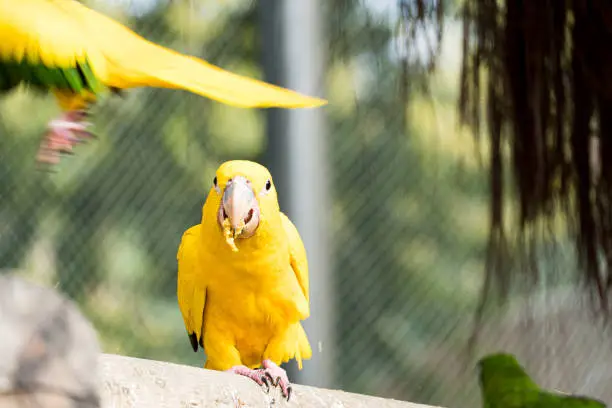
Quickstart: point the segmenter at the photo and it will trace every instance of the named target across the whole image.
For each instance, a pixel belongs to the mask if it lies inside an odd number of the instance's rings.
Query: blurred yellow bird
[[[136,87],[155,87],[181,89],[231,105],[246,108],[269,107],[299,108],[326,105],[326,100],[310,97],[260,81],[236,75],[194,57],[181,54],[148,41],[123,25],[73,0],[0,0],[0,92],[6,92],[23,83],[44,91],[53,91],[60,106],[65,112],[62,117],[49,123],[49,131],[41,146],[39,161],[58,163],[60,151],[72,151],[73,145],[92,136],[87,130],[89,124],[85,120],[88,108],[105,89],[113,92]]]
[[[276,191],[270,174],[265,167],[251,161],[227,161],[218,168],[203,208],[201,223],[190,228],[184,233],[177,253],[178,267],[177,298],[194,352],[202,345],[207,357],[205,368],[230,371],[251,378],[261,385],[280,385],[284,396],[290,399],[291,387],[285,371],[278,366],[295,357],[301,370],[302,360],[311,358],[312,351],[305,332],[300,322],[309,316],[309,282],[306,252],[296,227],[279,208]]]

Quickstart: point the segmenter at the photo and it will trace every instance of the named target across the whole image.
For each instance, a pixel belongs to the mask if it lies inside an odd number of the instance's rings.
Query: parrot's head
[[[477,365],[479,370],[480,381],[484,389],[487,389],[489,385],[497,387],[500,381],[509,382],[514,380],[525,381],[525,386],[531,385],[531,381],[523,368],[512,354],[506,353],[494,353],[486,356],[480,359]]]
[[[217,221],[225,235],[226,241],[237,252],[234,239],[245,239],[253,236],[266,218],[279,213],[278,199],[271,175],[265,167],[255,162],[239,160],[224,162],[217,170],[214,178],[209,196],[215,198]]]
[[[515,356],[509,353],[498,352],[500,353],[489,354],[483,357],[478,361],[478,366],[480,370],[487,370],[497,368],[521,366]]]

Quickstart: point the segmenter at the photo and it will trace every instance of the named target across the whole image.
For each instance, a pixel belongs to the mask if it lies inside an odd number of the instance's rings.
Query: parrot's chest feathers
[[[236,339],[245,341],[252,337],[266,339],[272,334],[287,327],[294,319],[287,319],[288,306],[271,292],[253,291],[246,287],[240,287],[236,286],[236,290],[230,292],[211,286],[208,291],[210,299],[206,312],[220,321],[231,322],[231,330]],[[206,322],[214,320],[206,318]]]
[[[262,353],[271,338],[285,332],[289,326],[299,321],[306,303],[295,274],[292,269],[288,244],[285,240],[259,233],[267,230],[263,229],[248,239],[239,239],[235,241],[238,251],[233,251],[216,229],[211,230],[212,240],[202,248],[200,261],[202,266],[201,274],[206,280],[207,296],[204,323],[204,332],[214,332],[219,331],[231,334],[242,354],[251,352]]]
[[[272,263],[266,263],[259,261],[251,264],[241,263],[234,264],[230,263],[222,266],[208,285],[208,295],[211,299],[210,306],[215,309],[215,314],[219,314],[245,328],[254,329],[258,327],[265,329],[273,329],[279,325],[285,325],[289,322],[297,321],[298,309],[294,294],[297,287],[298,287],[289,265],[281,266],[278,262]]]

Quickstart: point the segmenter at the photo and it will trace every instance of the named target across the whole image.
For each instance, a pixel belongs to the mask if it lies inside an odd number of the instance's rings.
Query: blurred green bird
[[[592,398],[556,393],[542,390],[529,376],[513,355],[504,353],[498,353],[483,357],[478,363],[479,375],[483,404],[483,408],[550,408],[554,407],[567,408],[604,408],[607,406],[602,402]]]

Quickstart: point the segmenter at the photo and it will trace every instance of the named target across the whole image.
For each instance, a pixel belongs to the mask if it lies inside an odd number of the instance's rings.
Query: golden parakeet
[[[598,400],[586,397],[555,393],[543,390],[536,384],[532,380],[512,354],[498,353],[486,356],[479,361],[480,381],[483,403],[483,408],[551,408],[555,407],[564,408],[606,408],[605,404]]]
[[[260,81],[236,75],[194,57],[181,54],[148,41],[123,25],[73,0],[0,0],[0,92],[7,91],[23,83],[44,91],[52,91],[64,113],[62,117],[49,123],[49,131],[41,145],[39,161],[54,163],[59,162],[59,152],[72,150],[73,145],[90,137],[85,120],[88,107],[106,90],[116,92],[133,87],[154,87],[182,89],[231,105],[248,108],[261,107],[282,107],[286,108],[315,107],[326,104],[325,100],[310,97]]]
[[[178,302],[194,352],[201,345],[207,354],[206,369],[225,370],[251,378],[261,385],[279,384],[284,395],[289,400],[291,389],[286,373],[279,365],[295,357],[301,370],[303,359],[310,359],[312,352],[306,334],[300,322],[309,316],[309,282],[306,252],[296,227],[280,210],[274,185],[270,174],[265,167],[251,161],[228,161],[218,168],[203,208],[201,223],[190,228],[184,233],[178,251],[178,279],[177,292]]]

